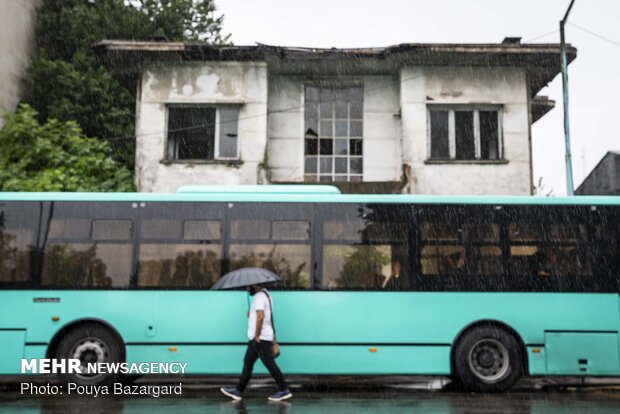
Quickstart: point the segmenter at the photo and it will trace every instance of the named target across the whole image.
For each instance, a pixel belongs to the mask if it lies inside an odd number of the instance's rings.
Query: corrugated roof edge
[[[342,194],[337,187],[328,185],[290,185],[285,184],[281,185],[237,185],[233,186],[215,185],[189,185],[178,187],[176,193],[222,193],[226,194],[235,193],[241,193],[245,194],[250,193],[285,194]]]
[[[620,196],[590,196],[556,197],[510,196],[446,196],[424,195],[376,195],[354,194],[320,194],[278,193],[274,194],[266,193],[100,193],[8,192],[0,193],[0,201],[54,201],[151,202],[198,201],[223,202],[289,202],[306,203],[310,202],[323,203],[383,203],[390,204],[394,203],[427,204],[480,204],[503,205],[515,204],[534,205],[620,205]]]

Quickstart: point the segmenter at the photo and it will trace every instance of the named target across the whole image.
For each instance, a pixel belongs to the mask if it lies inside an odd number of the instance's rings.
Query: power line
[[[583,31],[603,40],[620,47],[620,42],[611,39],[599,34],[580,26],[570,22],[566,22],[568,24]]]
[[[559,32],[559,29],[555,29],[555,30],[539,35],[529,39],[523,42],[524,43],[529,43],[534,41],[548,36],[556,33]]]

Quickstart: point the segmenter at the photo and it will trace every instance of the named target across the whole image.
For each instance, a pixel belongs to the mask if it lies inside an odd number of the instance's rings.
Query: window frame
[[[491,163],[504,162],[503,133],[503,105],[499,104],[441,104],[429,103],[426,110],[427,150],[427,161],[434,162],[443,162],[466,163],[470,162]],[[473,159],[461,158],[456,158],[456,128],[455,111],[471,111],[473,115],[474,147],[475,154]],[[432,157],[431,124],[431,111],[448,111],[448,142],[449,154],[448,158],[444,158]],[[480,115],[481,111],[497,111],[497,140],[498,156],[496,159],[486,158],[481,158],[482,146],[481,140]]]
[[[347,81],[329,80],[321,82],[304,82],[302,92],[302,106],[303,110],[301,116],[302,127],[301,140],[301,169],[304,182],[325,182],[329,183],[340,182],[364,182],[364,130],[364,89],[364,84],[363,80],[355,81]],[[319,90],[324,89],[337,90],[358,88],[361,92],[361,118],[352,118],[350,106],[351,101],[347,101],[347,136],[337,137],[335,131],[336,120],[344,121],[344,118],[335,118],[335,105],[338,101],[331,101],[333,118],[321,118],[319,106],[322,102],[317,100],[317,115],[316,119],[317,125],[317,154],[306,154],[306,140],[307,122],[306,107],[310,102],[306,100],[307,88],[315,88]],[[332,155],[320,155],[320,145],[321,141],[320,124],[322,119],[331,120],[332,134],[330,138],[324,138],[332,141]],[[341,155],[336,153],[336,139],[347,140],[347,155]],[[336,158],[345,158],[347,162],[347,173],[336,173]],[[322,156],[331,159],[331,173],[321,173],[320,166]],[[363,125],[361,136],[351,136],[351,122],[359,122]],[[306,172],[306,157],[316,157],[316,172]],[[351,155],[351,144],[352,140],[361,141],[361,155]],[[361,160],[362,167],[360,173],[351,172],[351,160]],[[345,178],[345,180],[337,180],[337,178]]]
[[[238,103],[170,103],[165,103],[165,128],[164,151],[163,160],[170,163],[212,163],[236,161],[240,161],[240,153],[241,141],[239,131],[239,124],[242,104]],[[215,114],[214,143],[213,158],[197,158],[179,159],[177,155],[170,156],[169,146],[170,144],[170,133],[169,133],[170,119],[169,108],[194,108],[215,109]],[[238,109],[237,122],[237,136],[236,155],[233,157],[224,157],[220,155],[220,112],[222,108],[234,108]]]

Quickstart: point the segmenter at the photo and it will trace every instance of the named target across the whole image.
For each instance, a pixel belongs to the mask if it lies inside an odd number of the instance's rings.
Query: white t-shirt
[[[264,289],[253,295],[249,313],[248,328],[248,340],[254,340],[256,328],[257,316],[256,311],[264,311],[264,317],[262,327],[260,334],[260,340],[273,341],[274,333],[271,321],[271,307],[266,292],[265,294],[266,289]]]

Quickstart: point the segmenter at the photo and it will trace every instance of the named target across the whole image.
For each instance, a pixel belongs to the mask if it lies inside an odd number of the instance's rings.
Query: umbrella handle
[[[250,295],[249,292],[246,292],[247,303],[248,307],[248,314],[249,316],[249,312],[251,307],[250,299]]]

